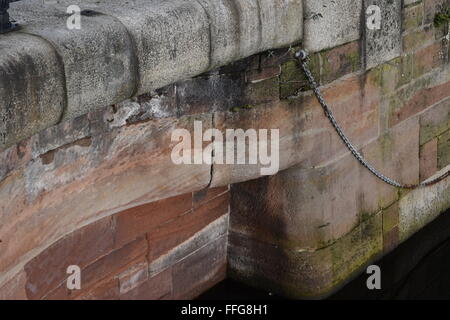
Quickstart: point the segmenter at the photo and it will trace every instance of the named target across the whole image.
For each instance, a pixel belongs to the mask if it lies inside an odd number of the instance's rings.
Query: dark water
[[[450,299],[450,211],[447,211],[389,254],[376,263],[381,269],[381,290],[368,290],[366,282],[369,275],[363,273],[328,299],[337,300],[366,299],[370,300],[403,299],[413,300],[418,299]],[[273,300],[284,299],[263,291],[257,290],[228,279],[218,285],[199,297],[200,300],[216,299],[221,300],[250,300],[254,299]]]

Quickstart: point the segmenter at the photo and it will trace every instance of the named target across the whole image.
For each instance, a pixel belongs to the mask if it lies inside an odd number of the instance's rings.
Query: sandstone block
[[[55,48],[59,56],[59,63],[64,67],[65,89],[67,93],[67,107],[64,111],[64,118],[72,118],[90,111],[96,108],[121,102],[132,96],[136,89],[137,84],[136,63],[132,40],[124,26],[115,19],[97,12],[87,13],[82,12],[80,20],[81,28],[77,30],[72,30],[67,27],[67,20],[70,15],[66,12],[69,5],[74,4],[70,1],[63,1],[50,5],[38,5],[33,1],[21,1],[14,5],[11,12],[22,27],[23,32],[43,38]]]
[[[443,168],[450,164],[450,130],[448,131],[447,131],[438,138],[438,168]]]
[[[147,300],[168,299],[171,297],[172,289],[172,269],[168,269],[156,275],[155,275],[139,286],[134,289],[123,294],[121,294],[120,299],[123,300]]]
[[[174,259],[179,259],[183,256],[188,255],[190,248],[195,247],[199,242],[204,241],[203,234],[209,238],[215,235],[218,236],[223,232],[223,225],[225,222],[227,213],[229,212],[229,206],[228,193],[217,198],[170,222],[148,233],[147,237],[149,244],[149,261],[153,262],[150,267],[150,272],[155,272],[163,268],[163,266],[172,264]],[[207,227],[211,235],[206,235],[206,229]],[[185,244],[183,248],[178,246]]]
[[[381,28],[372,30],[366,26],[366,22],[362,28],[365,28],[364,34],[365,50],[365,60],[366,68],[370,69],[384,62],[391,60],[396,57],[400,56],[402,52],[402,0],[365,0],[363,9],[366,13],[369,6],[374,5],[378,6],[381,11]],[[369,18],[366,14],[365,18]]]
[[[192,207],[192,194],[187,194],[154,202],[144,205],[129,209],[114,216],[115,226],[115,246],[120,247],[129,242],[147,233],[156,229],[160,226],[188,212]]]
[[[83,268],[94,262],[99,257],[107,254],[112,250],[113,242],[113,227],[110,219],[105,219],[81,229],[77,232],[70,234],[47,249],[26,264],[25,269],[27,276],[27,281],[26,285],[27,295],[30,299],[39,299],[66,280],[67,276],[66,270],[69,265],[76,265]]]
[[[399,217],[399,237],[401,241],[404,241],[428,223],[435,219],[438,215],[446,210],[450,207],[450,180],[448,178],[434,185],[424,188],[420,188],[412,191],[407,194],[400,200],[399,205],[400,212]],[[448,166],[429,178],[430,180],[441,175],[445,172],[449,170]]]
[[[358,274],[362,269],[380,256],[382,251],[382,223],[381,214],[377,214],[357,227],[351,232],[331,245],[320,250],[305,250],[291,249],[262,242],[234,232],[230,233],[229,256],[230,276],[249,285],[297,299],[314,299],[326,297],[344,285],[346,280],[353,275]]]
[[[185,259],[181,261],[173,267],[173,298],[178,299],[193,299],[216,284],[225,279],[227,262],[227,236],[222,236],[211,243],[199,249]]]
[[[430,107],[423,112],[420,116],[420,123],[421,127],[420,136],[420,141],[421,145],[440,135],[447,130],[450,126],[450,99],[446,99]]]
[[[338,46],[342,44],[360,39],[360,18],[362,10],[362,0],[353,1],[349,0],[334,1],[324,0],[304,0],[304,18],[305,22],[304,31],[304,44],[306,49],[312,52],[316,52]]]
[[[19,33],[3,34],[0,39],[0,54],[1,58],[0,66],[0,151],[42,130],[55,124],[59,121],[65,108],[63,66],[60,62],[56,52],[47,42],[36,37]]]
[[[420,149],[420,178],[422,182],[427,179],[438,171],[438,139],[434,138],[428,142],[423,145]]]

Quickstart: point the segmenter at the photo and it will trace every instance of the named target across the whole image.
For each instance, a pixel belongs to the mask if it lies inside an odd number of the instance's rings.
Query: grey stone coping
[[[45,0],[24,0],[11,4],[10,14],[21,26],[21,30],[0,35],[0,150],[64,119],[75,117],[99,107],[118,103],[136,95],[149,92],[180,80],[198,75],[209,70],[266,50],[288,46],[301,40],[303,32],[303,0],[129,0],[125,3],[121,0]],[[67,25],[69,5],[78,5],[82,11],[80,30],[68,30]]]

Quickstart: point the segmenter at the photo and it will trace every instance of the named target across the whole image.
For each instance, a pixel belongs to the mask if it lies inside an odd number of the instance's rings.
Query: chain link
[[[416,189],[416,188],[429,186],[437,183],[450,176],[450,170],[433,180],[412,185],[402,184],[384,175],[376,169],[367,161],[364,158],[353,145],[345,134],[343,130],[337,122],[331,110],[327,104],[309,68],[309,57],[306,51],[300,50],[294,56],[299,60],[304,73],[315,96],[322,107],[326,116],[329,120],[339,136],[351,153],[358,161],[361,164],[379,179],[392,186],[404,189]]]

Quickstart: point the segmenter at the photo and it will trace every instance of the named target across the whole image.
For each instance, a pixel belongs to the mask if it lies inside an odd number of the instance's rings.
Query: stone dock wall
[[[28,0],[12,4],[10,14],[22,25],[22,30],[0,36],[0,290],[0,299],[192,299],[228,276],[294,298],[320,298],[331,294],[373,261],[391,250],[450,207],[449,177],[432,187],[408,191],[383,184],[358,164],[339,139],[310,90],[293,53],[302,47],[310,52],[310,67],[341,126],[361,153],[382,172],[404,183],[412,184],[429,179],[450,169],[450,41],[449,21],[435,19],[450,3],[444,0],[403,1],[251,0],[146,1],[133,0],[125,7],[121,1],[84,1],[80,3],[82,28],[75,32],[66,28],[68,0],[44,7]],[[205,129],[279,129],[279,174],[262,177],[261,165],[225,164],[175,165],[171,158],[174,129],[184,128],[194,136],[196,122],[200,121]],[[74,264],[81,268],[81,290],[66,289],[67,267]],[[374,30],[367,27],[371,4],[380,8],[381,28]]]

